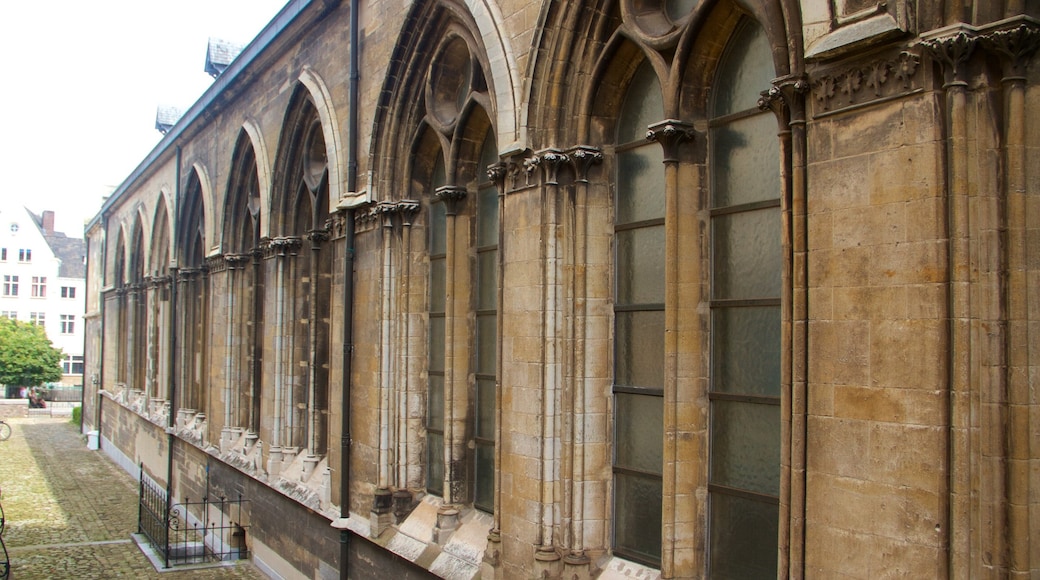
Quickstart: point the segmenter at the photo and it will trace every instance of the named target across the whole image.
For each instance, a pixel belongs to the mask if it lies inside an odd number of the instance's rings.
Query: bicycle
[[[11,435],[12,431],[10,426],[4,421],[0,419],[0,441],[8,440]]]

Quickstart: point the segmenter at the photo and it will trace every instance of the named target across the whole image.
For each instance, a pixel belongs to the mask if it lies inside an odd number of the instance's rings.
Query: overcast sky
[[[246,44],[286,5],[287,0],[12,0],[0,8],[0,179],[0,196],[24,199],[24,205],[36,213],[49,209],[56,211],[56,229],[72,236],[82,236],[84,222],[96,214],[104,197],[117,187],[162,138],[154,126],[157,105],[171,105],[187,110],[214,80],[203,71],[208,37]]]

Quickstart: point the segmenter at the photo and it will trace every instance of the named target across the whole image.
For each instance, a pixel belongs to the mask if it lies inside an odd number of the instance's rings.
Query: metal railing
[[[172,504],[168,501],[166,491],[145,475],[142,469],[140,480],[139,531],[162,557],[165,568],[182,565],[193,565],[249,558],[245,538],[247,527],[242,524],[242,509],[247,500],[229,500],[224,497],[213,499],[205,497],[198,501],[192,501],[188,497],[184,502]]]
[[[6,546],[3,540],[3,533],[5,529],[5,522],[6,522],[2,504],[0,504],[0,551],[3,551],[0,555],[0,579],[5,580],[10,579],[10,561]],[[2,491],[0,491],[0,496],[2,496]]]

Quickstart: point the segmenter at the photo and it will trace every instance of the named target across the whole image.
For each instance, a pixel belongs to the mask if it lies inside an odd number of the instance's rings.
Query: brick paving
[[[170,580],[181,578],[204,579],[263,579],[267,577],[246,561],[213,568],[157,572],[130,536],[137,531],[137,483],[102,452],[87,449],[85,439],[66,418],[31,417],[6,419],[14,432],[9,440],[0,442],[0,487],[6,524],[3,536],[11,562],[11,580],[56,579],[160,578]]]

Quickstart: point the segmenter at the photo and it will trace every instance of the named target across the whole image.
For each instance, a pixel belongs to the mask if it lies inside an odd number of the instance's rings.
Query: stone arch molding
[[[220,248],[216,241],[219,236],[215,235],[217,231],[215,213],[213,209],[214,203],[212,180],[203,163],[198,161],[192,164],[192,169],[198,176],[200,184],[203,219],[203,227],[208,244],[207,255],[219,254]],[[188,207],[182,204],[181,212],[185,212]],[[188,240],[178,240],[177,244],[183,244]],[[184,219],[182,214],[178,219]],[[191,171],[186,176],[190,177]],[[184,255],[179,257],[183,259]]]
[[[328,208],[335,208],[339,200],[348,193],[357,193],[346,191],[346,172],[345,149],[342,145],[338,129],[339,123],[333,104],[332,96],[323,80],[310,67],[304,67],[298,81],[307,89],[320,120],[328,161],[329,183],[329,193]],[[260,199],[268,201],[267,210],[261,209],[261,228],[268,227],[262,224],[270,224],[270,186],[265,186],[261,180],[262,195]],[[266,164],[266,152],[263,156]],[[258,174],[260,170],[258,161]]]
[[[527,139],[525,127],[526,111],[520,105],[522,101],[522,83],[515,55],[508,38],[498,27],[498,23],[503,21],[502,15],[497,3],[486,0],[465,0],[465,4],[474,19],[490,64],[490,70],[484,72],[491,77],[496,107],[496,116],[494,120],[500,156],[525,149]]]
[[[258,188],[260,196],[260,234],[261,238],[270,236],[270,217],[273,191],[271,159],[268,147],[259,124],[252,118],[243,123],[242,129],[247,135],[253,149],[254,158],[256,162]],[[323,117],[323,131],[325,121]],[[338,165],[338,158],[337,163],[329,165]],[[328,136],[325,143],[328,144]]]

